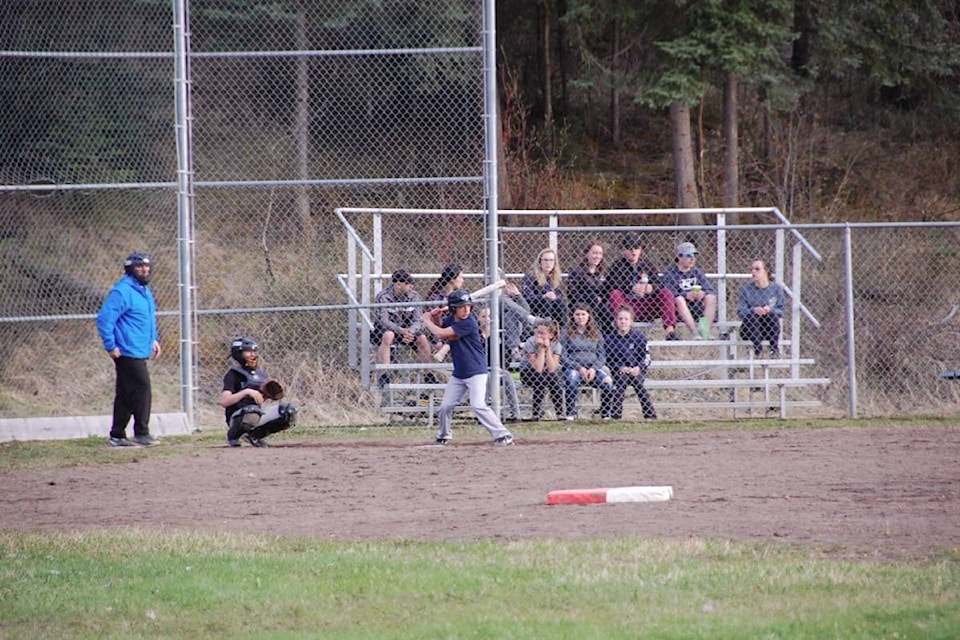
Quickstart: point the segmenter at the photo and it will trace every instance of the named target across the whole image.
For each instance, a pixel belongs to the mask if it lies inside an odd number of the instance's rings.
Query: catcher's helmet
[[[474,304],[473,303],[469,292],[465,290],[455,290],[448,295],[447,302],[447,306],[452,309],[470,305]]]
[[[124,269],[125,273],[133,278],[143,285],[148,284],[150,279],[150,272],[143,276],[138,276],[133,267],[144,265],[151,266],[152,271],[152,263],[151,258],[148,254],[141,252],[132,252],[124,261]]]
[[[230,356],[242,366],[256,367],[258,362],[258,357],[256,353],[258,349],[258,344],[252,338],[246,337],[238,337],[232,340]],[[245,358],[243,351],[254,351],[252,359]]]

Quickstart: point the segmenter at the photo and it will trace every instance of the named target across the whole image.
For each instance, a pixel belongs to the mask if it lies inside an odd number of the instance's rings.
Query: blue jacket
[[[151,357],[154,343],[158,338],[156,318],[156,305],[152,292],[148,286],[141,285],[131,276],[125,275],[112,288],[97,316],[97,329],[106,351],[119,347],[121,356],[145,359]]]

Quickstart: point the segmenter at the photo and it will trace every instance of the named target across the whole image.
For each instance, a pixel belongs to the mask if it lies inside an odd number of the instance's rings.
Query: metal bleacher
[[[780,282],[786,290],[789,310],[780,341],[781,358],[755,358],[751,343],[738,337],[739,322],[727,310],[727,283],[748,279],[750,274],[727,270],[725,246],[726,214],[737,210],[714,211],[717,216],[718,259],[716,272],[707,275],[718,284],[718,318],[713,339],[667,341],[658,323],[637,323],[647,335],[652,359],[645,383],[659,416],[706,416],[706,412],[726,412],[735,417],[787,417],[790,409],[822,406],[820,389],[830,384],[830,379],[806,372],[816,369],[816,362],[802,353],[801,320],[805,318],[816,328],[820,323],[801,301],[802,255],[805,251],[819,261],[819,255],[776,209],[772,209],[782,227],[775,229],[774,273],[785,273],[788,257],[792,281]],[[380,393],[380,410],[388,416],[413,418],[433,424],[444,384],[426,384],[422,378],[428,370],[444,381],[453,367],[447,362],[418,363],[407,348],[396,348],[389,364],[376,363],[376,345],[370,345],[374,295],[390,278],[383,266],[382,243],[377,237],[372,243],[364,242],[347,217],[352,211],[376,216],[388,210],[336,210],[348,233],[348,270],[337,278],[354,309],[350,310],[349,363],[358,371],[364,387]],[[578,404],[580,419],[599,413],[599,391],[582,386]],[[549,219],[553,243],[556,233],[578,229],[559,225],[559,216],[578,212],[555,212]],[[383,389],[377,389],[376,378],[386,371],[393,380]],[[632,392],[628,391],[624,409],[640,410]],[[428,283],[440,274],[412,273],[414,277]],[[529,390],[517,381],[522,410]],[[482,281],[483,274],[468,274],[468,288]],[[788,251],[787,242],[791,237],[794,241]],[[509,212],[519,216],[525,212]]]

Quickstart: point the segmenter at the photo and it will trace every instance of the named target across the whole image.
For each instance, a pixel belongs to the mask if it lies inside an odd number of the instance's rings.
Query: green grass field
[[[699,539],[649,539],[446,542],[339,542],[246,535],[125,530],[88,533],[0,532],[0,637],[7,639],[68,638],[330,638],[359,639],[489,638],[600,639],[631,638],[960,638],[960,550],[947,549],[933,557],[906,561],[840,559],[781,544],[739,544]],[[102,453],[107,464],[112,454],[99,440],[50,443],[21,443],[0,446],[0,473],[47,465],[74,464]],[[162,455],[186,455],[213,435],[169,439]]]

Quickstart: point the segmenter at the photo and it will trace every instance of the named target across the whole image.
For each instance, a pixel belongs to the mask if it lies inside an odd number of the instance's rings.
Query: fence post
[[[858,416],[857,409],[857,388],[856,377],[854,319],[854,301],[851,226],[847,223],[844,228],[844,269],[846,308],[847,340],[848,382],[849,417],[855,420]]]

